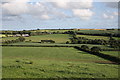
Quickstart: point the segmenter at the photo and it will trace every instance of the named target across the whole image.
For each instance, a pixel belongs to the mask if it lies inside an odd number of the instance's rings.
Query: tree
[[[96,52],[97,53],[101,51],[101,48],[96,46],[95,46],[91,48],[91,52]]]
[[[81,48],[81,49],[86,50],[88,51],[89,49],[90,48],[86,45],[82,45]]]
[[[115,39],[111,37],[110,36],[109,43],[110,47],[115,48],[120,48],[120,43],[119,45],[120,41]]]
[[[23,42],[24,40],[25,42],[25,38],[23,37],[19,37],[19,39],[18,37],[19,41]]]
[[[67,41],[66,44],[69,44],[69,41]]]

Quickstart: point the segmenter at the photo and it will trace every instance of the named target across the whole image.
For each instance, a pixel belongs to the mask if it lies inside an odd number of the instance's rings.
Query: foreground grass
[[[4,47],[2,48],[3,52],[3,59],[12,58],[18,59],[19,58],[27,58],[25,57],[32,59],[55,59],[60,60],[58,59],[62,60],[61,59],[69,60],[73,59],[71,60],[89,60],[87,61],[92,60],[94,61],[97,60],[107,61],[94,55],[92,55],[82,51],[79,51],[73,48],[68,48],[56,47],[50,48],[52,47],[45,47],[47,48],[43,47]]]
[[[61,48],[55,47],[57,48],[45,47],[47,48],[39,47],[3,47],[3,67],[2,65],[3,71],[3,78],[117,78],[118,76],[118,65],[108,64],[103,64],[95,63],[95,61],[102,61],[100,62],[108,61],[93,55],[89,54],[81,51],[79,51],[73,48]]]
[[[8,61],[4,61],[7,63],[3,65],[3,78],[118,78],[118,66],[116,65],[104,64],[88,63],[72,62],[69,61],[65,62],[61,61],[41,60],[34,60],[33,64],[27,64],[21,61],[22,62],[16,62],[13,60],[8,59],[10,60]]]

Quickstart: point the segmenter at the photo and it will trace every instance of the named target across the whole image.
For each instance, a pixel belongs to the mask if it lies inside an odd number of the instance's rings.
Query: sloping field
[[[120,59],[120,51],[102,51],[102,53],[107,54],[112,56],[119,57]]]
[[[9,45],[31,45],[35,46],[33,45],[38,46],[77,46],[86,45],[90,48],[92,48],[94,46],[100,47],[102,49],[115,49],[108,46],[102,45],[88,44],[61,44],[57,43],[53,44],[47,43],[39,43],[25,42],[20,42],[18,43],[13,43]]]
[[[116,34],[120,31],[116,30],[81,30],[77,32],[87,33],[96,34],[98,34],[111,33],[115,33]]]
[[[50,34],[46,35],[42,35],[36,36],[25,37],[26,41],[32,40],[30,41],[35,42],[40,42],[42,40],[54,40],[56,44],[57,43],[67,43],[65,42],[69,41],[69,35],[67,34]],[[8,37],[4,38],[2,38],[0,39],[1,41],[10,40],[14,40],[19,38],[17,37]]]
[[[4,47],[2,48],[3,58],[3,67],[2,65],[3,71],[3,78],[74,78],[106,78],[104,77],[111,78],[117,78],[118,76],[117,71],[118,73],[118,67],[117,65],[109,64],[102,64],[105,63],[110,63],[110,61],[100,58],[94,55],[89,54],[85,52],[76,50],[77,49],[71,48],[51,47],[13,47]]]
[[[34,36],[26,37],[26,41],[31,40],[34,42],[40,42],[42,40],[53,40],[57,43],[66,43],[66,41],[69,41],[69,35],[67,34],[47,34],[49,35],[44,35]]]
[[[1,38],[2,41],[9,40],[14,40],[20,38],[18,37],[7,37],[5,38]]]
[[[103,36],[97,36],[85,35],[77,35],[77,37],[85,37],[89,39],[100,39],[109,40],[109,37]]]
[[[98,36],[86,35],[77,35],[77,37],[84,37],[90,39],[100,39],[109,40],[110,38],[111,37],[103,36]],[[120,38],[118,37],[113,37],[114,39],[119,40]]]

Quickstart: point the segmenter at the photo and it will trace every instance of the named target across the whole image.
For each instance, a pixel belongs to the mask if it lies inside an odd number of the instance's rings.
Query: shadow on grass
[[[76,49],[89,53],[93,55],[95,55],[99,57],[103,58],[110,61],[115,62],[115,64],[120,64],[120,58],[113,56],[105,54],[98,52],[97,53],[95,52],[88,51],[84,50],[79,47],[75,46],[77,47],[73,47]]]

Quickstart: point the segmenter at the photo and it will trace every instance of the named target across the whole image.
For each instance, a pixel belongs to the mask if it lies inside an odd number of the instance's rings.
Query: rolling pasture
[[[114,63],[110,61],[97,56],[98,55],[93,55],[89,53],[75,49],[74,46],[78,46],[79,47],[83,45],[87,45],[89,48],[90,49],[95,46],[99,47],[103,50],[114,50],[114,48],[112,48],[108,45],[88,44],[66,44],[67,41],[71,42],[69,38],[71,38],[70,34],[54,34],[48,33],[50,34],[35,35],[37,36],[24,37],[25,39],[25,41],[21,42],[11,43],[6,45],[2,47],[2,77],[5,78],[117,78],[119,77],[118,74],[119,65],[115,64],[111,64]],[[110,31],[102,30],[81,30],[77,32],[91,33],[95,34],[98,33],[116,33],[116,30],[108,30]],[[109,37],[103,36],[82,35],[81,35],[77,35],[77,37],[85,37],[89,39],[100,39],[109,40]],[[31,32],[64,32],[69,30],[31,30]],[[107,54],[113,56],[118,57],[119,53],[116,51],[102,51],[99,53]],[[10,40],[14,40],[20,38],[18,37],[7,37],[5,38],[0,38],[1,41]],[[41,42],[41,40],[52,40],[56,42],[54,43],[39,43],[37,42]],[[118,39],[118,37],[114,37],[112,38]],[[13,46],[14,44],[14,48]]]
[[[118,65],[108,64],[103,64],[105,63],[109,63],[110,61],[103,59],[94,55],[89,54],[85,52],[77,50],[73,48],[68,48],[62,47],[64,48],[58,47],[20,47],[3,47],[2,49],[3,61],[3,66],[2,64],[3,71],[3,75],[2,73],[3,78],[117,78],[118,76]]]
[[[38,46],[62,46],[60,47],[65,46],[69,46],[67,47],[71,46],[75,47],[73,46],[79,46],[86,45],[90,48],[92,48],[94,46],[100,47],[102,49],[115,49],[108,46],[103,45],[89,44],[66,44],[54,43],[55,44],[47,43],[40,43],[26,42],[21,42],[17,43],[13,43],[9,45],[31,45],[35,46],[33,45]]]
[[[84,37],[90,39],[94,39],[92,40],[96,39],[100,39],[109,40],[110,38],[111,37],[103,36],[98,36],[86,35],[77,35],[77,37]],[[114,39],[119,40],[120,38],[118,37],[113,37]]]
[[[100,39],[109,40],[109,37],[103,36],[97,36],[85,35],[77,35],[77,37],[85,37],[89,39]]]
[[[111,33],[115,33],[116,34],[120,31],[116,30],[81,30],[77,32],[87,33],[96,34],[98,34]]]
[[[42,40],[54,40],[56,44],[57,43],[67,43],[65,42],[69,41],[69,35],[67,34],[45,34],[47,35],[43,35],[35,36],[25,37],[26,41],[32,40],[30,41],[35,42],[40,42]],[[2,38],[0,39],[1,41],[10,40],[14,40],[19,38],[17,37],[8,37],[4,38]]]
[[[56,44],[57,43],[66,43],[66,41],[69,41],[69,35],[67,34],[50,34],[48,35],[44,35],[34,36],[26,37],[26,41],[32,40],[32,42],[40,42],[42,40],[54,40]]]
[[[120,51],[102,51],[102,53],[107,54],[112,56],[119,57],[120,59],[120,54],[119,56]]]
[[[19,37],[3,37],[5,38],[0,38],[0,42],[2,42],[8,40],[14,40],[18,38]]]
[[[1,37],[2,41],[9,40],[14,40],[19,38],[17,37],[5,37],[7,38],[2,38]]]

